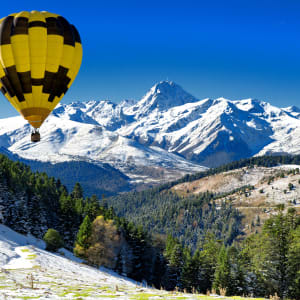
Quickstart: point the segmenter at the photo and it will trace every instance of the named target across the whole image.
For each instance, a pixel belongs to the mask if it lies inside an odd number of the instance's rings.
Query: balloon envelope
[[[80,68],[82,57],[82,49],[81,40],[78,32],[74,25],[72,25],[63,17],[53,13],[33,11],[31,12],[23,11],[19,13],[12,14],[0,20],[0,88],[2,92],[8,100],[14,107],[34,128],[39,128],[43,122],[62,98],[73,82]]]

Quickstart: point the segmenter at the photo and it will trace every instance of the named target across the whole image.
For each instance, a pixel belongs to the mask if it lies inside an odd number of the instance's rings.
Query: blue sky
[[[77,78],[64,98],[62,102],[108,99],[118,102],[124,99],[140,99],[152,85],[161,80],[172,80],[199,99],[209,97],[214,98],[223,96],[230,99],[255,98],[268,101],[277,106],[300,105],[300,0],[271,1],[267,0],[249,0],[175,1],[112,1],[56,1],[1,1],[1,17],[23,10],[45,10],[63,15],[78,28],[82,38],[84,54],[82,66]],[[15,111],[1,94],[1,107],[0,118],[15,115]]]

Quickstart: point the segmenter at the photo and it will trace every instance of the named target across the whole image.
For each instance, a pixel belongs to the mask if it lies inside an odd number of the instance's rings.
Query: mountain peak
[[[161,93],[161,92],[165,93],[171,91],[172,89],[181,88],[179,85],[172,81],[161,81],[157,83],[150,89],[153,93]]]
[[[138,113],[138,117],[139,116],[145,115],[152,111],[156,109],[159,111],[164,111],[172,107],[179,106],[184,104],[199,101],[194,97],[185,91],[177,84],[171,81],[161,81],[153,86],[141,100],[135,105],[128,109],[127,113],[132,115]]]

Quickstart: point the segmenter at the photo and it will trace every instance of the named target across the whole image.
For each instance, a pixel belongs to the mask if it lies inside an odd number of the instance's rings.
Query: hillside
[[[299,171],[300,165],[283,165],[274,167],[246,167],[205,177],[194,181],[182,183],[175,185],[172,190],[181,195],[196,195],[207,191],[221,196],[216,200],[216,204],[220,206],[222,202],[229,202],[243,214],[243,222],[244,232],[250,233],[259,230],[265,219],[274,213],[278,205],[284,204],[286,211],[290,208],[295,208],[300,214],[300,175]]]
[[[165,299],[205,299],[209,300],[220,299],[251,299],[242,297],[231,297],[219,296],[215,294],[211,296],[200,294],[196,291],[189,294],[176,291],[169,292],[148,287],[145,283],[142,284],[128,279],[104,268],[93,268],[83,263],[83,261],[73,256],[73,254],[62,248],[56,253],[51,253],[44,250],[45,246],[44,242],[29,235],[22,235],[1,224],[0,225],[0,277],[1,281],[0,290],[0,299],[101,299],[110,299],[114,298],[123,299],[147,299],[152,300],[160,298]]]
[[[31,160],[22,158],[18,155],[14,154],[2,147],[0,147],[0,153],[4,154],[12,160],[21,162],[29,166],[33,171],[44,172],[50,176],[58,178],[62,181],[69,191],[72,190],[76,182],[80,182],[85,192],[85,196],[91,196],[94,194],[100,198],[104,195],[109,196],[122,192],[129,191],[135,187],[130,182],[131,179],[118,170],[105,163],[94,163],[87,161],[74,161],[55,163],[47,162],[43,162],[36,160]]]
[[[31,297],[31,291],[36,289],[42,293],[60,297],[88,297],[92,299],[97,295],[110,298],[114,296],[124,298],[150,299],[160,296],[167,298],[196,299],[198,293],[205,293],[212,290],[225,295],[248,295],[267,296],[277,294],[298,297],[300,292],[298,282],[300,218],[294,208],[290,208],[285,212],[281,206],[263,223],[261,232],[257,232],[244,239],[240,239],[243,215],[230,203],[220,202],[220,195],[208,192],[190,196],[180,195],[173,188],[177,183],[142,192],[133,192],[102,200],[101,205],[96,197],[83,197],[84,192],[78,183],[70,194],[58,179],[50,178],[44,173],[32,173],[28,167],[18,162],[13,162],[0,154],[0,223],[10,226],[11,230],[1,225],[2,237],[0,231],[0,250],[1,278],[6,284],[0,287],[8,294],[24,293]],[[139,289],[139,294],[121,284],[111,290],[111,284],[117,282],[112,278],[102,277],[104,275],[83,266],[78,271],[77,267],[60,258],[55,254],[51,254],[52,261],[46,252],[38,249],[43,246],[37,239],[43,237],[47,231],[47,250],[56,238],[56,246],[52,250],[65,246],[90,265],[95,267],[104,266],[132,279],[172,291],[175,290],[186,291],[197,295],[175,293],[169,294],[163,291]],[[122,212],[137,224],[117,216],[112,208],[108,208],[108,203],[113,199],[120,216]],[[74,275],[88,271],[93,277],[85,276],[84,280],[79,276],[74,280]],[[275,158],[256,158],[268,165]],[[24,238],[12,232],[11,228],[28,236]],[[60,256],[73,257],[67,252],[60,249]],[[106,283],[103,290],[101,286],[103,279]],[[243,186],[239,191],[248,192]],[[217,173],[219,169],[206,171]],[[237,163],[242,165],[246,161]],[[274,273],[279,275],[273,278]],[[293,175],[300,172],[296,170]]]
[[[149,284],[159,286],[160,276],[154,276],[155,268],[165,266],[165,261],[159,257],[162,249],[152,244],[150,235],[145,232],[142,227],[138,227],[124,219],[116,216],[113,209],[105,204],[101,205],[99,200],[96,196],[84,197],[84,192],[79,183],[75,184],[73,190],[69,193],[59,179],[50,178],[44,173],[32,172],[29,167],[19,162],[14,162],[0,154],[0,223],[5,225],[18,232],[30,234],[37,238],[41,239],[49,229],[55,229],[61,237],[66,249],[73,250],[80,227],[85,220],[90,220],[91,226],[95,223],[94,229],[103,232],[101,243],[97,242],[97,247],[92,247],[91,251],[99,254],[94,254],[93,265],[104,265],[138,281],[146,280]],[[112,231],[115,238],[114,250],[108,250],[113,242],[111,238]],[[99,237],[99,231],[95,236],[94,241]],[[107,255],[102,254],[107,250]],[[102,248],[98,249],[100,244]],[[80,252],[84,252],[85,248]]]
[[[233,240],[237,239],[261,229],[263,222],[275,212],[279,204],[284,204],[286,209],[294,208],[300,212],[300,176],[299,172],[300,164],[300,156],[263,156],[237,161],[201,172],[186,176],[178,180],[146,191],[126,193],[109,198],[108,203],[113,206],[117,214],[131,220],[137,224],[142,224],[147,229],[163,235],[170,233],[179,238],[182,242],[194,247],[200,243],[207,231],[212,232],[226,243],[231,244]]]
[[[164,297],[164,299],[201,299],[202,297],[190,294],[176,293],[169,293],[165,291],[149,288],[142,284],[121,276],[105,268],[97,269],[84,264],[69,251],[62,249],[57,253],[51,253],[44,250],[45,247],[44,242],[33,237],[19,234],[7,227],[0,224],[0,276],[1,280],[0,291],[0,299],[85,299],[109,299],[113,298],[124,299],[155,299],[155,297]]]

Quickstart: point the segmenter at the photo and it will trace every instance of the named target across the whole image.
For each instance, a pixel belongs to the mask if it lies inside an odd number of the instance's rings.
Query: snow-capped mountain
[[[211,167],[234,160],[255,155],[268,154],[289,153],[293,154],[300,153],[300,110],[296,107],[278,108],[268,103],[254,99],[230,100],[222,98],[198,100],[173,82],[164,81],[153,86],[139,102],[127,100],[117,104],[107,101],[92,101],[58,105],[41,128],[42,141],[34,145],[29,141],[30,127],[21,117],[17,117],[0,120],[0,146],[24,158],[43,161],[58,162],[74,160],[83,160],[95,163],[108,163],[121,171],[137,182],[158,181],[174,179],[184,174],[203,170],[203,166]]]
[[[173,107],[183,105],[187,103],[195,102],[198,100],[186,92],[178,85],[173,82],[163,81],[153,86],[143,98],[139,102],[132,106],[126,108],[126,115],[133,115],[136,120],[142,117],[146,117],[151,113],[156,112],[156,113],[167,110]]]

